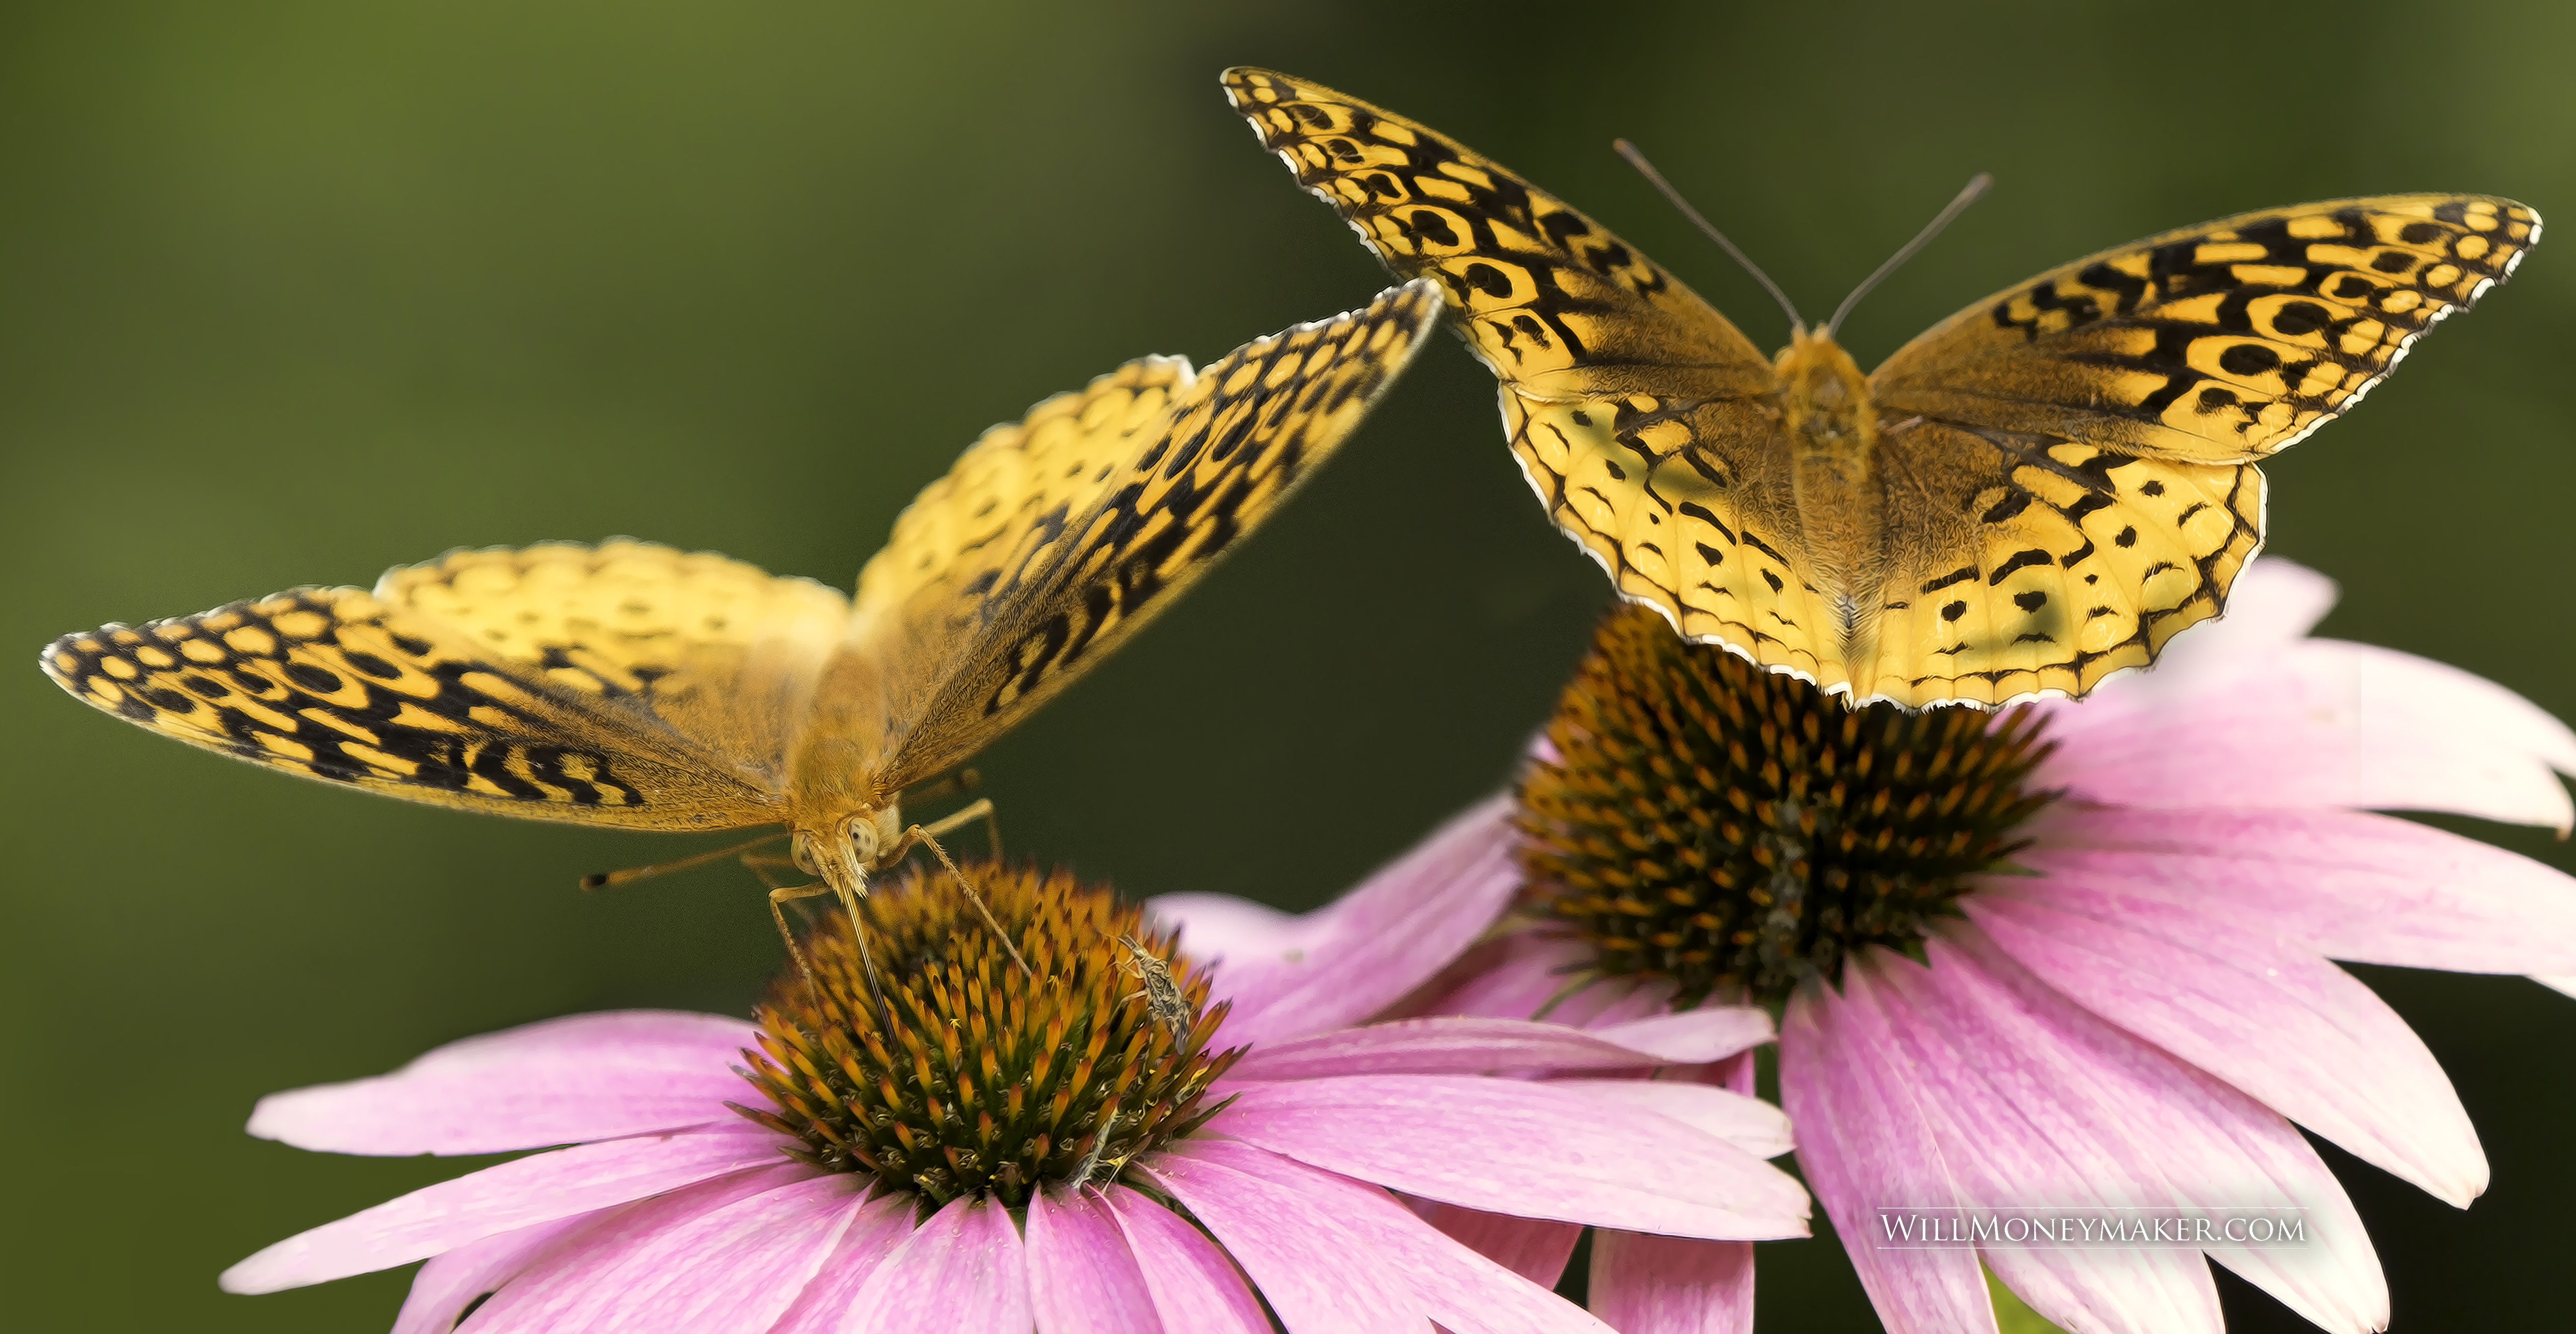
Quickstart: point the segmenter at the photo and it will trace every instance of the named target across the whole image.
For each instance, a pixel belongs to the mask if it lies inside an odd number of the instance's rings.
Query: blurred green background
[[[12,1329],[371,1330],[390,1323],[407,1271],[254,1300],[219,1295],[214,1274],[262,1244],[457,1170],[454,1164],[305,1155],[239,1133],[261,1092],[387,1070],[435,1043],[541,1017],[626,1005],[744,1011],[778,952],[749,876],[721,867],[597,897],[573,890],[580,873],[671,856],[695,844],[464,816],[297,782],[191,751],[75,706],[32,668],[36,648],[63,630],[174,614],[302,583],[355,583],[453,547],[630,533],[847,583],[904,502],[985,425],[1146,351],[1212,358],[1250,337],[1364,302],[1383,275],[1226,110],[1214,78],[1227,63],[1276,65],[1441,126],[1563,194],[1653,252],[1770,345],[1785,339],[1769,302],[1607,151],[1628,134],[1812,311],[1829,307],[1977,169],[2000,186],[1846,326],[1864,366],[1967,300],[2098,246],[2236,210],[2362,192],[2463,188],[2576,207],[2575,10],[2530,0],[2453,13],[2391,5],[1418,5],[1310,0],[1292,7],[620,3],[12,5],[0,10],[0,545],[15,592],[0,615],[6,736],[0,1119],[9,1146],[0,1276]],[[1504,778],[1608,596],[1601,576],[1546,525],[1500,445],[1488,377],[1444,338],[1314,487],[1167,618],[980,761],[1013,847],[1149,893],[1200,888],[1311,906]],[[2441,656],[2576,717],[2567,354],[2576,331],[2576,257],[2545,248],[2484,310],[2446,327],[2366,409],[2273,465],[2272,548],[2344,581],[2328,632]],[[2463,1215],[2331,1150],[2389,1267],[2401,1331],[2561,1323],[2576,1119],[2575,1003],[2521,980],[2366,970],[2450,1069],[2494,1159],[2496,1186]],[[1771,1332],[1874,1327],[1837,1248],[1766,1246],[1761,1318]],[[2225,1277],[2236,1329],[2305,1327]],[[2576,862],[2543,832],[2474,829],[2562,867]]]

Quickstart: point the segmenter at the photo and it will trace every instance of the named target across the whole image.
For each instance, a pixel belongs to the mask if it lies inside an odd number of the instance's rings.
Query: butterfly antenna
[[[785,830],[765,834],[745,842],[665,863],[628,868],[583,876],[578,884],[586,891],[619,886],[700,866],[735,855],[788,836]]]
[[[1838,307],[1824,327],[1825,334],[1830,337],[1837,331],[1840,324],[1863,297],[1927,245],[1961,213],[1985,193],[1994,183],[1990,173],[1979,173],[1910,241],[1887,260],[1852,291]]]
[[[1807,326],[1784,291],[1740,249],[1695,208],[1670,184],[1632,143],[1623,138],[1614,141],[1613,148],[1653,184],[1675,206],[1763,286],[1786,313],[1794,328],[1802,331]]]

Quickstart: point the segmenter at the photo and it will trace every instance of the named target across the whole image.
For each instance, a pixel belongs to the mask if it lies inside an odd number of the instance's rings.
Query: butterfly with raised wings
[[[188,617],[67,634],[42,651],[41,667],[75,698],[167,736],[274,768],[412,800],[520,817],[670,831],[785,825],[799,863],[853,904],[871,875],[910,847],[897,805],[902,790],[957,766],[1125,640],[1263,519],[1344,440],[1414,354],[1443,301],[1434,283],[1394,287],[1366,308],[1252,342],[1197,373],[1184,358],[1144,357],[987,432],[899,516],[889,542],[861,571],[855,600],[810,579],[776,577],[738,560],[627,540],[471,551],[389,571],[374,588],[302,588]]]
[[[1599,224],[1454,140],[1357,99],[1291,76],[1238,67],[1222,83],[1259,138],[1399,276],[1437,279],[1458,332],[1497,378],[1509,447],[1556,525],[1609,571],[1622,598],[1657,608],[1681,632],[1860,703],[1997,705],[2040,695],[2081,696],[2114,672],[2149,665],[2174,633],[2221,613],[2231,581],[2263,541],[2265,481],[2256,464],[2354,406],[2429,327],[2506,277],[2541,234],[2536,212],[2507,198],[2392,194],[2252,212],[2166,233],[2074,261],[1979,301],[1909,342],[1866,377],[1826,329],[1793,328],[1791,345],[1769,359],[1715,309]]]

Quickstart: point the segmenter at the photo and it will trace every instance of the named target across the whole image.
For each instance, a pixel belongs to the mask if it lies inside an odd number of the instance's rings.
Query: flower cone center
[[[1685,1007],[1715,994],[1769,1004],[1812,974],[1836,980],[1843,958],[1871,943],[1915,953],[1932,919],[1948,913],[1972,876],[1995,869],[2028,841],[2014,831],[2056,794],[2028,789],[2031,771],[2048,750],[2034,712],[1937,708],[1911,712],[1885,703],[1854,709],[1803,680],[1759,669],[1715,646],[1686,643],[1653,611],[1626,606],[1607,616],[1546,732],[1557,758],[1533,760],[1522,779],[1517,815],[1529,908],[1589,942],[1599,975],[1670,980]]]
[[[1238,1054],[1206,1050],[1227,1008],[1208,1005],[1208,979],[1173,957],[1173,939],[1150,933],[1139,909],[1064,873],[970,861],[961,866],[1036,974],[1024,974],[949,875],[917,873],[879,885],[860,907],[878,978],[873,992],[846,915],[831,909],[802,944],[813,979],[791,968],[775,982],[757,1014],[761,1030],[748,1075],[766,1104],[737,1110],[801,1142],[791,1153],[825,1170],[872,1173],[891,1187],[921,1192],[932,1206],[977,1193],[1019,1207],[1042,1182],[1105,1182],[1137,1156],[1193,1129],[1216,1109],[1202,1106],[1208,1088]]]

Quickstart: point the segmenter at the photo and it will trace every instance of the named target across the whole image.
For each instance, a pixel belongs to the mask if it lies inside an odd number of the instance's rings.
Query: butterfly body
[[[2358,403],[2426,329],[2506,277],[2540,235],[2538,214],[2515,201],[2480,195],[2388,195],[2261,210],[2166,233],[2074,261],[1979,301],[1911,341],[1865,376],[1827,333],[1799,330],[1778,357],[1766,357],[1713,307],[1597,222],[1456,141],[1348,95],[1268,70],[1227,72],[1226,92],[1258,137],[1393,270],[1442,282],[1453,325],[1496,379],[1509,449],[1555,525],[1605,568],[1622,598],[1658,609],[1681,633],[1860,702],[1997,705],[2040,695],[2081,695],[2115,672],[2149,665],[2173,635],[2221,612],[2232,579],[2262,544],[2266,482],[2256,464]]]
[[[1436,287],[1412,283],[1362,310],[1251,342],[1199,373],[1177,358],[1144,357],[987,432],[907,508],[850,595],[719,555],[628,540],[465,551],[388,572],[373,589],[307,588],[136,627],[113,624],[60,637],[40,654],[41,668],[75,698],[167,736],[283,771],[430,804],[543,820],[674,831],[785,825],[799,864],[849,899],[907,847],[901,792],[955,767],[1121,643],[1223,555],[1344,439],[1412,355],[1441,305]]]

